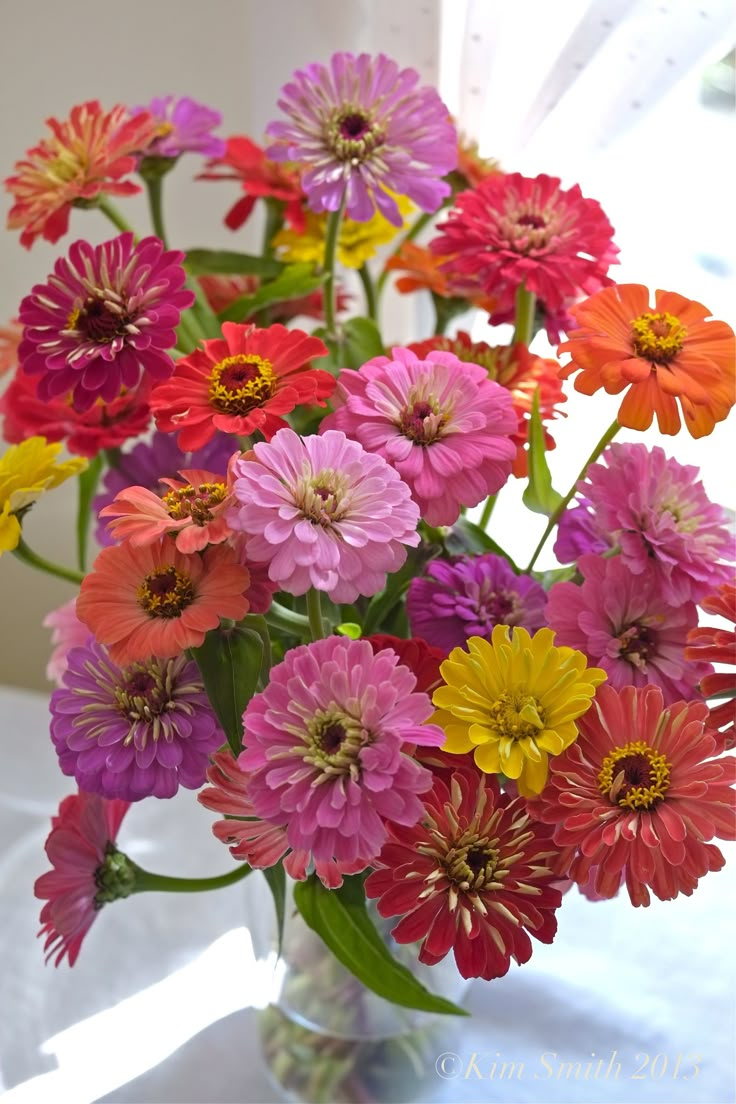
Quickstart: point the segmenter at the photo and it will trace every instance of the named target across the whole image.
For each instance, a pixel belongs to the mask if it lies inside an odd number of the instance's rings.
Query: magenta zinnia
[[[295,72],[291,81],[282,88],[278,106],[288,117],[288,122],[271,122],[266,132],[277,141],[265,151],[272,160],[297,162],[304,168],[301,184],[314,211],[338,211],[344,198],[347,217],[360,222],[371,218],[376,208],[393,224],[400,227],[403,219],[391,192],[409,197],[422,211],[435,212],[451,189],[441,178],[457,165],[457,137],[447,109],[433,88],[418,86],[419,74],[411,69],[403,69],[384,55],[340,53],[334,54],[328,67],[315,63]]]
[[[184,253],[165,250],[159,238],[149,237],[136,244],[132,233],[125,233],[96,247],[83,240],[72,244],[67,258],[60,258],[46,284],[36,286],[21,303],[20,318],[25,328],[19,351],[20,365],[27,374],[39,377],[37,392],[41,399],[52,399],[72,391],[75,410],[87,411],[99,398],[108,403],[117,398],[123,388],[135,388],[142,379],[165,380],[174,370],[174,362],[166,351],[176,345],[176,331],[182,310],[193,304],[194,294],[184,288],[186,276],[181,263]]]

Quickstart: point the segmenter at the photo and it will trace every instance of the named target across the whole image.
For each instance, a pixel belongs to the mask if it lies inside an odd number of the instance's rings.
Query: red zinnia
[[[178,361],[172,378],[153,389],[151,402],[158,428],[166,432],[179,432],[178,445],[183,451],[201,449],[219,430],[245,437],[259,430],[267,441],[287,423],[282,416],[302,404],[323,406],[336,387],[336,379],[329,372],[304,367],[314,358],[324,356],[328,350],[322,341],[299,330],[287,330],[282,324],[259,330],[256,326],[223,323],[223,339],[203,341],[203,347]]]
[[[268,159],[264,150],[246,136],[235,136],[227,139],[225,155],[208,161],[205,172],[199,175],[198,179],[217,180],[240,180],[245,195],[235,203],[225,216],[225,224],[232,230],[238,230],[250,217],[258,198],[273,198],[286,204],[284,215],[286,220],[294,229],[302,230],[305,224],[303,205],[304,195],[301,188],[298,174],[287,165],[282,165]]]
[[[717,737],[718,751],[730,750],[736,746],[736,719],[734,713],[736,690],[736,670],[726,672],[718,671],[703,678],[699,687],[704,696],[730,693],[730,697],[710,710],[708,724],[714,729],[719,730]],[[736,664],[736,630],[727,628],[704,626],[691,630],[688,639],[690,645],[685,652],[686,660],[725,664],[733,668]],[[721,586],[717,593],[706,598],[699,603],[705,612],[721,617],[736,625],[736,585],[727,583]]]
[[[613,688],[605,685],[598,688],[592,710],[579,719],[579,739],[551,762],[548,783],[534,807],[536,815],[554,827],[554,840],[567,856],[561,872],[583,886],[591,880],[597,895],[611,898],[618,891],[623,874],[632,903],[637,906],[650,904],[649,888],[661,901],[692,893],[700,877],[725,864],[720,850],[708,842],[714,838],[736,839],[736,811],[732,787],[736,781],[736,757],[713,758],[717,751],[714,733],[707,728],[708,710],[706,704],[680,701],[665,709],[662,692],[658,686]]]
[[[532,820],[525,799],[501,792],[495,778],[469,770],[456,770],[451,777],[436,775],[431,792],[425,798],[425,816],[412,828],[387,823],[389,837],[365,886],[367,895],[378,899],[378,911],[383,917],[402,916],[392,935],[398,943],[422,942],[419,960],[433,966],[453,950],[459,971],[465,977],[497,978],[506,974],[512,958],[520,965],[529,960],[532,952],[531,935],[542,942],[552,943],[557,927],[555,911],[561,904],[561,894],[553,885],[560,877],[554,872],[550,829]]]
[[[400,664],[409,668],[418,680],[414,691],[431,695],[436,688],[443,683],[439,665],[447,658],[447,654],[418,637],[403,639],[387,634],[374,634],[366,638],[375,653],[387,648],[391,649],[397,654]]]

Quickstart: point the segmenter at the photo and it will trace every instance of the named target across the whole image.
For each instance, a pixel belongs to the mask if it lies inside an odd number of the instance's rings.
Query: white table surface
[[[146,894],[105,907],[87,938],[75,969],[45,967],[37,934],[39,905],[32,895],[33,880],[48,866],[42,846],[59,799],[73,787],[59,772],[48,734],[48,708],[44,695],[0,687],[2,770],[0,781],[1,895],[0,904],[2,1012],[0,1016],[0,1089],[7,1104],[113,1104],[184,1104],[188,1102],[263,1104],[283,1099],[268,1081],[260,1059],[253,1009],[267,1001],[268,978],[254,961],[246,927],[246,893],[259,893],[253,880],[214,893],[190,896]],[[729,1104],[734,1100],[736,847],[724,845],[731,865],[706,877],[693,896],[635,911],[624,898],[596,905],[571,892],[559,912],[560,930],[553,946],[537,945],[530,964],[493,983],[474,982],[466,1003],[474,1015],[458,1032],[449,1024],[437,1057],[444,1079],[430,1065],[415,1095],[421,1101],[484,1102],[647,1102]],[[227,870],[227,856],[209,831],[213,815],[199,807],[193,795],[185,792],[171,802],[144,801],[131,809],[121,831],[121,847],[143,865],[160,873],[204,875]],[[680,1054],[679,1077],[671,1077]]]

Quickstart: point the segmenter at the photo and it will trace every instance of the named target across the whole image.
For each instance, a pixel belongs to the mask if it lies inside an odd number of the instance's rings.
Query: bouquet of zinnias
[[[52,869],[36,882],[47,955],[73,964],[101,906],[137,891],[223,886],[261,868],[281,914],[288,877],[296,907],[334,954],[370,988],[417,1009],[458,1011],[406,976],[365,911],[372,898],[398,944],[421,944],[420,961],[433,966],[452,952],[462,976],[494,979],[530,959],[533,939],[552,942],[563,895],[574,884],[594,899],[627,893],[635,907],[692,893],[701,877],[724,864],[714,838],[734,839],[733,674],[734,632],[698,626],[698,607],[734,621],[731,545],[724,511],[708,499],[696,470],[643,443],[611,443],[619,426],[706,437],[734,404],[734,333],[682,294],[613,283],[613,229],[598,203],[555,178],[503,172],[459,137],[438,94],[385,56],[339,54],[297,72],[283,89],[265,149],[246,137],[216,138],[219,114],[187,98],[166,97],[141,108],[82,103],[19,162],[5,184],[15,200],[8,219],[25,245],[64,238],[73,209],[97,208],[113,222],[116,236],[98,244],[78,239],[21,302],[17,321],[3,332],[4,365],[16,367],[1,401],[8,450],[0,461],[0,549],[79,586],[77,598],[47,617],[55,638],[50,732],[61,770],[79,785],[61,804],[46,845]],[[229,872],[187,881],[143,871],[116,846],[122,819],[138,801],[171,798],[182,786],[220,816],[213,829],[237,862]],[[259,208],[265,230],[262,254],[168,248],[162,184],[183,156],[206,157],[202,180],[236,180],[242,193],[224,220],[234,232]],[[577,391],[622,397],[614,420],[565,496],[554,490],[547,458],[566,380],[574,374]],[[43,559],[22,537],[25,514],[42,494],[73,475],[79,477],[79,571]],[[525,506],[547,517],[544,535],[522,570],[491,525],[494,498],[511,479],[523,480]],[[395,273],[399,293],[431,295],[437,325],[415,345],[386,348],[378,322],[381,293]],[[472,308],[516,329],[509,345],[478,343],[451,321]],[[148,191],[154,234],[139,237],[113,200],[141,190]],[[540,327],[558,344],[563,363],[533,355],[528,347]],[[554,532],[559,569],[535,573],[538,553]],[[87,529],[94,515],[101,552],[86,572]]]

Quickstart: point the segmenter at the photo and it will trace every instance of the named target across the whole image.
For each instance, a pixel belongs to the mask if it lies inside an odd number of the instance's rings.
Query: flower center
[[[555,233],[559,220],[551,210],[541,211],[534,208],[515,207],[511,205],[499,219],[499,229],[508,246],[516,252],[526,254],[546,247]]]
[[[132,322],[122,298],[116,293],[107,288],[102,295],[88,298],[82,306],[73,310],[67,318],[66,331],[77,334],[90,341],[100,344],[110,343],[117,338],[128,336]]]
[[[316,474],[305,473],[297,484],[296,503],[301,510],[305,518],[313,524],[328,528],[343,518],[347,512],[345,477],[330,469],[325,469]]]
[[[502,590],[498,591],[493,590],[489,581],[484,580],[480,588],[475,609],[475,613],[479,624],[483,625],[489,632],[496,624],[506,624],[510,626],[515,625],[523,611],[518,596],[515,592]]]
[[[154,723],[153,739],[158,740],[160,733],[160,726],[154,722],[164,713],[174,707],[172,702],[173,662],[161,663],[155,660],[133,664],[123,670],[120,682],[114,689],[117,708],[123,716],[133,724],[140,722]],[[132,728],[125,740],[126,744],[131,742],[135,736]]]
[[[209,378],[209,402],[218,412],[235,415],[245,415],[268,399],[273,395],[277,381],[271,362],[258,356],[250,354],[239,354],[225,358],[212,368]]]
[[[535,697],[519,690],[503,691],[492,706],[489,712],[490,723],[497,731],[501,739],[518,740],[537,736],[544,727],[544,712],[541,705]]]
[[[682,349],[688,331],[676,317],[666,312],[659,313],[644,313],[631,322],[633,346],[636,355],[658,364],[666,365],[670,363]]]
[[[621,632],[617,638],[620,646],[619,656],[629,662],[640,670],[645,671],[647,667],[647,662],[652,654],[656,652],[656,635],[648,627],[637,624],[633,624]]]
[[[445,854],[441,861],[446,875],[456,891],[473,893],[487,888],[495,881],[499,858],[498,850],[492,845],[498,840],[492,840],[486,835],[480,835],[478,831],[478,823],[474,820],[457,839],[450,841]]]
[[[601,793],[609,797],[611,803],[630,810],[647,809],[663,800],[670,785],[670,766],[665,757],[640,740],[614,748],[604,760],[598,776],[598,783]]]
[[[166,507],[170,516],[177,521],[190,518],[195,526],[204,526],[213,520],[213,508],[224,502],[227,492],[225,483],[201,483],[197,489],[190,484],[182,488],[171,490],[164,495],[162,500]]]
[[[195,595],[194,586],[190,578],[177,570],[172,566],[164,566],[157,571],[146,576],[139,588],[137,595],[139,604],[149,616],[171,619],[179,616],[182,611],[193,602]]]
[[[298,749],[305,762],[319,769],[322,773],[316,784],[338,775],[350,774],[355,781],[360,775],[359,753],[372,739],[370,733],[365,730],[360,722],[336,706],[332,706],[325,710],[317,711],[308,723],[304,749]]]
[[[364,110],[350,105],[345,105],[333,113],[326,126],[325,137],[328,146],[338,160],[349,162],[356,165],[368,159],[376,148],[385,142],[385,130],[373,120],[370,114]]]
[[[443,435],[443,430],[448,421],[448,415],[440,410],[439,404],[432,396],[412,402],[402,411],[398,425],[401,433],[418,445],[426,446],[432,444]]]

